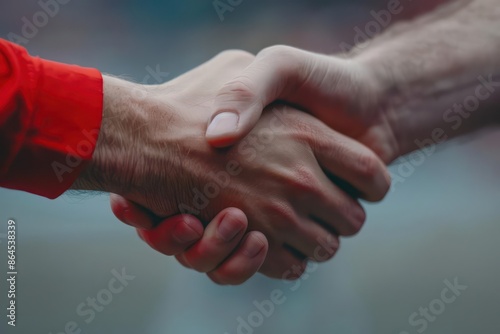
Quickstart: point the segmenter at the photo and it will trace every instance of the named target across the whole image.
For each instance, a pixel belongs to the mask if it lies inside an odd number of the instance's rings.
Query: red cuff
[[[26,54],[30,82],[32,82],[32,112],[28,113],[29,117],[26,128],[21,130],[24,132],[19,149],[15,150],[13,160],[8,164],[8,168],[0,178],[0,185],[4,187],[26,191],[50,198],[56,198],[69,188],[77,178],[87,162],[91,160],[96,144],[102,118],[103,96],[103,82],[101,74],[98,70],[63,64],[30,57]],[[26,107],[30,107],[30,103],[25,103]]]

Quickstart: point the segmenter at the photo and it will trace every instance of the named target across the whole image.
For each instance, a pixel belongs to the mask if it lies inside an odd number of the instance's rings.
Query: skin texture
[[[207,132],[207,140],[216,147],[227,146],[237,141],[249,131],[260,117],[263,107],[276,100],[285,101],[306,110],[334,129],[359,141],[372,149],[387,163],[417,148],[415,139],[428,136],[430,132],[453,115],[443,115],[451,105],[446,105],[450,100],[464,98],[475,91],[480,76],[497,88],[494,92],[482,90],[481,95],[488,96],[475,111],[477,122],[466,122],[446,135],[449,138],[476,130],[498,120],[498,113],[491,108],[491,101],[498,101],[500,76],[500,8],[494,0],[453,1],[432,13],[408,22],[397,23],[377,38],[355,47],[350,54],[338,56],[321,55],[285,46],[274,46],[261,51],[254,62],[238,75],[226,83],[216,96],[213,118],[225,112],[238,115],[239,120],[237,126]],[[463,112],[463,118],[468,118],[467,112]]]
[[[317,54],[284,46],[275,46],[263,50],[249,66],[225,83],[215,98],[212,119],[222,113],[229,112],[237,115],[236,122],[228,120],[207,130],[207,140],[215,147],[229,146],[239,141],[250,131],[261,116],[264,107],[276,100],[284,101],[299,107],[320,119],[331,127],[367,145],[386,163],[422,147],[421,143],[432,144],[481,129],[491,125],[498,126],[500,118],[498,108],[500,101],[500,8],[495,0],[465,0],[451,2],[428,14],[409,21],[396,23],[376,38],[354,47],[349,54],[333,56]],[[472,112],[464,109],[463,104],[472,96],[481,97],[479,105]],[[433,138],[436,129],[443,129],[438,141]],[[132,211],[141,209],[128,201],[127,206]]]
[[[245,212],[250,230],[262,232],[268,240],[269,250],[260,272],[279,279],[293,267],[301,268],[292,275],[287,274],[286,279],[296,278],[304,268],[307,258],[323,262],[333,256],[339,244],[338,236],[357,234],[365,219],[365,213],[356,198],[360,196],[372,200],[381,200],[389,188],[389,178],[383,162],[370,150],[353,140],[332,130],[316,118],[287,106],[277,105],[267,108],[257,125],[240,144],[226,150],[216,150],[207,143],[204,136],[215,96],[223,83],[240,72],[255,59],[252,55],[239,51],[223,52],[203,65],[174,80],[158,86],[143,86],[130,83],[115,78],[105,77],[105,108],[103,125],[92,163],[81,176],[75,187],[79,189],[96,189],[116,193],[148,209],[158,217],[168,217],[181,213],[191,214],[208,223],[227,207],[235,207]],[[194,245],[184,254],[178,256],[181,262],[202,272],[210,272],[222,258],[207,264],[197,259],[202,254],[211,254],[208,248]],[[141,232],[141,236],[150,244],[160,248],[157,235]],[[205,232],[208,240],[212,240],[216,229],[208,228]],[[156,233],[165,235],[171,227],[159,227]],[[253,244],[258,243],[247,237],[242,242]],[[239,242],[234,241],[227,248],[234,248]]]

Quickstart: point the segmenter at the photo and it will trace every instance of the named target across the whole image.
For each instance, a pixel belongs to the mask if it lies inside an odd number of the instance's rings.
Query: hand
[[[491,32],[500,30],[500,11],[495,0],[475,0],[471,1],[452,1],[425,15],[407,22],[396,23],[375,38],[356,46],[349,53],[340,57],[316,54],[285,46],[275,46],[262,50],[252,64],[225,84],[217,95],[214,107],[213,121],[206,134],[208,141],[215,147],[228,146],[243,138],[258,120],[264,107],[277,100],[297,106],[317,117],[334,129],[368,146],[388,164],[401,155],[492,125],[500,123],[498,108],[500,97],[499,65],[500,36]]]
[[[332,128],[368,146],[386,162],[391,161],[399,154],[397,142],[393,134],[391,117],[383,107],[383,86],[378,83],[377,78],[369,67],[358,61],[313,53],[285,46],[275,46],[262,50],[250,65],[222,87],[215,98],[213,120],[206,133],[207,140],[215,147],[223,147],[233,144],[245,136],[254,126],[259,119],[264,108],[272,102],[279,100],[298,106],[315,116]]]
[[[158,216],[167,217],[180,213],[190,213],[207,222],[226,207],[237,207],[247,214],[250,230],[263,231],[269,242],[269,253],[260,271],[269,276],[289,279],[299,277],[308,257],[323,262],[333,256],[338,246],[338,235],[351,235],[360,230],[365,218],[364,210],[353,197],[359,195],[375,200],[383,197],[389,188],[389,178],[384,165],[373,152],[357,142],[333,131],[324,124],[311,116],[284,106],[269,107],[255,128],[239,146],[223,151],[215,150],[206,143],[204,135],[215,95],[221,84],[240,72],[253,61],[253,56],[239,52],[225,52],[198,68],[166,84],[150,87],[145,87],[105,77],[105,103],[107,109],[93,162],[82,175],[82,180],[76,185],[81,188],[102,189],[119,194],[149,209]],[[133,90],[144,91],[146,98],[138,99]],[[342,190],[337,184],[342,185],[349,193]],[[291,274],[289,268],[297,268]]]
[[[243,283],[256,273],[264,261],[267,253],[268,245],[267,240],[262,233],[255,231],[245,234],[248,225],[246,217],[240,210],[233,208],[225,209],[214,218],[207,226],[205,230],[201,222],[191,215],[180,215],[171,217],[160,222],[147,211],[118,195],[111,194],[110,199],[112,211],[121,221],[136,228],[139,237],[155,250],[166,255],[175,255],[178,261],[186,267],[205,273],[214,283],[235,285]],[[226,235],[235,236],[228,239]]]

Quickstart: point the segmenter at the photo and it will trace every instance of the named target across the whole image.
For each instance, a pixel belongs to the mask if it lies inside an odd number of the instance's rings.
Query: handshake
[[[390,177],[384,165],[399,154],[388,115],[380,108],[381,88],[372,72],[363,64],[330,56],[319,55],[288,47],[276,46],[263,51],[256,57],[244,51],[225,51],[206,63],[174,80],[158,86],[142,86],[111,77],[104,77],[104,110],[102,126],[92,161],[72,187],[79,189],[98,189],[112,192],[111,205],[116,216],[124,222],[137,228],[140,237],[153,248],[167,255],[175,255],[183,265],[208,274],[211,279],[222,284],[240,284],[258,271],[273,278],[294,279],[300,277],[309,259],[320,262],[330,259],[339,248],[339,237],[352,235],[359,231],[365,220],[365,213],[358,200],[378,201],[382,199],[390,187]]]
[[[471,6],[477,6],[477,12],[488,11],[485,1],[472,1],[459,10],[450,6],[406,25],[397,25],[349,55],[323,55],[284,46],[274,46],[263,50],[257,56],[241,51],[226,51],[184,75],[162,85],[144,86],[105,76],[103,122],[92,161],[73,185],[74,189],[103,190],[111,193],[111,208],[120,220],[136,228],[140,237],[154,249],[167,255],[174,255],[182,265],[205,273],[218,284],[241,284],[258,271],[272,278],[296,279],[303,273],[308,261],[324,262],[337,252],[340,237],[356,234],[365,222],[365,214],[359,200],[380,201],[389,190],[391,181],[386,165],[433,137],[436,129],[441,129],[440,136],[443,140],[498,123],[498,85],[493,70],[498,71],[498,36],[483,31],[498,31],[498,20],[470,20]],[[454,122],[465,110],[451,111],[450,106],[477,91],[491,95],[475,111],[474,122]],[[479,40],[492,48],[476,49]]]
[[[23,48],[0,38],[0,186],[55,198],[68,189],[105,191],[111,193],[111,207],[118,219],[136,228],[141,239],[160,253],[175,256],[182,265],[205,273],[218,284],[241,284],[257,272],[276,278],[291,280],[301,276],[309,261],[324,262],[334,256],[339,247],[341,237],[357,234],[366,219],[360,200],[375,202],[383,199],[390,187],[403,182],[408,175],[389,174],[386,165],[417,149],[403,167],[433,153],[435,144],[500,123],[500,7],[497,0],[449,1],[431,13],[410,21],[396,23],[374,38],[356,46],[346,55],[324,55],[285,46],[271,46],[254,55],[243,51],[225,51],[204,64],[173,80],[159,85],[142,85],[103,75],[98,70],[58,63],[30,56]]]

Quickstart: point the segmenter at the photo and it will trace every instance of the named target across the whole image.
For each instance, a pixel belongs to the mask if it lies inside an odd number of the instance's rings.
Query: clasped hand
[[[102,162],[100,168],[114,169],[113,185],[111,203],[115,216],[136,228],[141,238],[153,248],[167,255],[175,255],[183,265],[208,274],[211,279],[220,284],[240,284],[258,271],[273,278],[294,279],[300,276],[309,260],[321,262],[332,258],[339,246],[339,237],[352,235],[359,231],[365,220],[365,213],[358,199],[377,201],[383,198],[390,186],[390,180],[383,161],[371,149],[351,138],[332,129],[333,116],[329,117],[327,125],[315,116],[285,104],[269,104],[276,99],[268,96],[255,106],[257,115],[241,114],[241,130],[231,136],[224,132],[232,120],[219,117],[211,127],[221,130],[218,135],[205,137],[208,125],[214,117],[214,103],[220,103],[220,93],[227,95],[227,82],[240,75],[256,60],[253,55],[240,51],[226,51],[199,67],[167,83],[156,86],[140,86],[105,77],[108,114],[102,124],[106,130],[106,119],[112,120],[110,133],[132,126],[136,129],[131,135],[103,135],[99,137],[98,149],[123,146],[122,154],[116,152],[115,161],[126,161],[127,169],[123,171],[112,167],[114,162]],[[238,100],[234,103],[251,102],[253,96],[233,85],[231,89]],[[144,91],[140,98],[129,92],[139,90]],[[224,102],[226,108],[232,100],[226,96]]]

